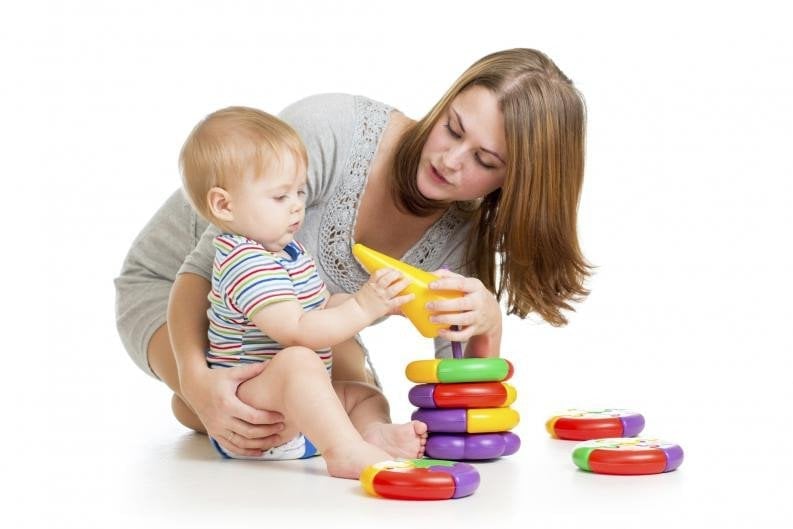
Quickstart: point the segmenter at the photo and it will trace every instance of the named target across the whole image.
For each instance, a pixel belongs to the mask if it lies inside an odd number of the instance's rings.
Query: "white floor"
[[[28,418],[2,464],[2,476],[15,489],[3,498],[3,527],[265,527],[279,521],[295,526],[400,527],[432,523],[458,527],[516,526],[555,527],[669,527],[682,522],[693,527],[790,527],[793,515],[789,499],[793,484],[793,465],[789,456],[790,426],[765,397],[788,398],[791,391],[780,386],[755,387],[755,394],[740,395],[741,366],[724,368],[721,373],[698,371],[695,392],[688,377],[671,378],[667,384],[654,378],[633,382],[625,369],[620,372],[621,384],[602,371],[602,392],[577,371],[588,369],[586,361],[572,361],[521,351],[519,342],[507,340],[504,354],[514,361],[522,421],[516,430],[523,439],[523,447],[515,456],[477,465],[482,477],[481,488],[470,498],[441,502],[403,502],[366,497],[357,482],[326,477],[321,459],[299,462],[258,462],[224,461],[217,457],[203,436],[186,432],[168,415],[168,393],[160,384],[137,373],[115,344],[95,363],[92,380],[65,362],[56,362],[49,374],[49,399],[15,407],[19,421],[25,410],[36,418]],[[550,440],[544,431],[544,420],[559,408],[602,406],[634,407],[646,415],[646,434],[677,442],[685,448],[686,458],[679,470],[668,474],[640,477],[620,477],[589,474],[576,469],[569,458],[573,442]],[[398,420],[406,420],[411,410],[405,396],[409,385],[400,372],[409,359],[425,357],[427,347],[404,321],[393,321],[368,332],[369,341],[404,335],[401,345],[394,340],[375,356]],[[556,333],[561,353],[568,345],[570,332],[535,327],[539,343]],[[509,321],[507,335],[528,324]],[[640,372],[647,364],[638,357],[634,365]],[[646,389],[635,394],[627,392],[639,384]],[[18,377],[10,382],[24,386]],[[631,360],[623,354],[617,361]]]

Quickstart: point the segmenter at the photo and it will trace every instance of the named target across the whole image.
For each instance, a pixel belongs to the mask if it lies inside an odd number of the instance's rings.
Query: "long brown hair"
[[[494,53],[482,58],[465,71],[427,115],[404,133],[397,148],[392,166],[391,193],[400,209],[418,216],[426,216],[448,207],[448,203],[431,200],[421,195],[417,187],[417,173],[422,150],[430,131],[458,94],[473,86],[482,86],[496,95],[504,117],[507,146],[506,175],[503,186],[484,197],[475,215],[467,248],[466,268],[501,300],[506,292],[508,313],[524,318],[533,310],[554,326],[568,323],[561,310],[574,310],[569,301],[578,301],[590,292],[582,285],[592,269],[581,254],[577,234],[577,212],[584,172],[586,111],[583,97],[556,65],[541,52],[529,49],[512,49]]]

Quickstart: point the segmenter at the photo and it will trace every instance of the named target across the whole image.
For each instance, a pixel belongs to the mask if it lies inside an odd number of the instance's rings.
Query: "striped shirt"
[[[209,319],[207,363],[212,367],[230,367],[247,363],[267,361],[284,348],[252,323],[253,316],[262,309],[272,304],[285,301],[298,301],[305,312],[321,308],[326,298],[326,288],[316,269],[314,261],[301,244],[293,240],[283,249],[288,257],[267,250],[259,243],[239,235],[224,233],[213,239],[216,250],[213,268],[212,287],[208,296],[210,307],[207,312]],[[330,373],[332,363],[330,348],[316,351]]]

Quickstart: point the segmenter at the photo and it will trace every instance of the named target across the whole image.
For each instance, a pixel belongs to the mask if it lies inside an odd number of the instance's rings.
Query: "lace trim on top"
[[[350,293],[358,290],[369,276],[352,255],[353,231],[357,219],[358,207],[365,187],[372,161],[389,118],[392,108],[363,97],[355,97],[356,124],[350,155],[341,176],[343,180],[329,200],[320,224],[319,257],[325,274],[343,290]],[[449,208],[402,257],[402,261],[426,270],[440,269],[440,254],[454,233],[470,216],[455,205]]]

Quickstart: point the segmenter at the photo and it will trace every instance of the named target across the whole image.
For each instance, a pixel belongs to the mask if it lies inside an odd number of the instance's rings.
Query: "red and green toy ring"
[[[450,461],[429,459],[409,459],[403,460],[382,462],[368,467],[361,473],[360,482],[363,489],[370,495],[394,499],[417,500],[438,500],[460,498],[473,494],[480,484],[479,472],[470,464]]]
[[[572,453],[572,459],[576,466],[585,471],[603,474],[628,475],[659,474],[672,471],[679,467],[684,457],[683,450],[679,445],[648,438],[610,438],[587,441],[576,445]]]
[[[640,414],[626,409],[603,409],[591,410],[569,409],[552,417],[546,422],[546,429],[553,438],[568,440],[585,440],[605,438],[632,437],[637,435],[643,430],[645,423],[644,417]]]
[[[463,359],[450,359],[420,360],[409,363],[406,369],[406,377],[413,382],[420,383],[451,383],[474,382],[496,382],[509,379],[513,373],[513,368],[510,362],[502,358],[467,358]]]

